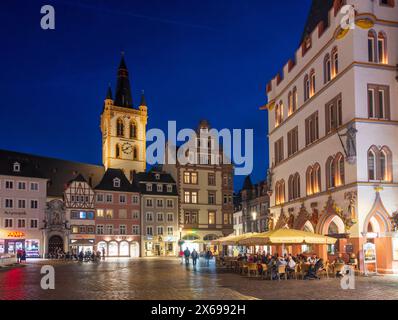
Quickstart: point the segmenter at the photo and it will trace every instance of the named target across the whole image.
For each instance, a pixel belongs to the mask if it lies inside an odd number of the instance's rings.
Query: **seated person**
[[[318,260],[316,255],[314,254],[308,258],[307,261],[307,262],[311,264],[315,264]]]
[[[358,267],[358,261],[355,254],[353,253],[352,253],[349,260],[348,265],[352,266],[356,268]]]
[[[292,257],[290,255],[288,258],[286,269],[287,274],[288,272],[288,276],[290,276],[295,270],[296,263]]]
[[[345,264],[345,262],[343,258],[343,255],[340,253],[336,259],[332,262],[332,265],[335,266],[337,264]],[[340,270],[336,270],[336,275],[337,277],[341,277],[342,275]]]

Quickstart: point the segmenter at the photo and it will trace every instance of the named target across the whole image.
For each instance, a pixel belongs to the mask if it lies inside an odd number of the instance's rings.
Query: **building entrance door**
[[[64,247],[64,243],[62,238],[59,236],[53,236],[49,239],[48,248],[48,252],[49,254],[53,254],[60,250],[63,251]]]

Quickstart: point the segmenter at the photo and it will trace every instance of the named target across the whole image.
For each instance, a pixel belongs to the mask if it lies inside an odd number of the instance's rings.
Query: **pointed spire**
[[[121,60],[119,66],[119,70],[122,69],[127,70],[127,66],[125,60],[125,54],[122,50],[121,55]]]
[[[109,82],[106,98],[108,100],[113,100],[113,98],[111,85]]]
[[[125,60],[124,56],[124,52],[122,52],[122,55],[118,71],[118,75],[116,91],[115,98],[115,105],[121,107],[127,107],[129,108],[133,106],[133,102],[132,98],[131,89],[129,78],[129,74],[127,66]]]
[[[253,186],[250,175],[246,176],[246,177],[244,181],[243,188],[243,190],[250,190],[254,187]]]
[[[147,106],[146,97],[145,99],[145,94],[144,90],[142,90],[141,97],[140,107],[141,106]]]

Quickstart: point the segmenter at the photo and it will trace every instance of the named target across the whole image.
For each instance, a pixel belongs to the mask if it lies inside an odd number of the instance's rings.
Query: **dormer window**
[[[163,185],[162,184],[158,184],[157,187],[157,192],[163,192]]]
[[[170,193],[172,192],[172,185],[167,185],[167,192]]]
[[[19,172],[21,171],[21,167],[20,163],[16,162],[13,164],[13,172]]]
[[[147,184],[146,186],[146,190],[150,192],[152,191],[152,184]]]
[[[155,178],[156,180],[160,180],[160,174],[155,174]]]
[[[120,179],[116,178],[113,180],[113,187],[116,188],[120,188],[120,181],[121,183]]]

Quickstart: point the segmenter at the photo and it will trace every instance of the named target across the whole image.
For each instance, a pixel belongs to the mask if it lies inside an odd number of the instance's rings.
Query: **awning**
[[[280,229],[267,232],[253,235],[249,236],[245,239],[240,240],[238,244],[247,246],[252,245],[260,245],[295,244],[333,244],[338,240],[334,238],[313,233],[299,230],[289,229]]]
[[[214,241],[214,244],[212,241],[212,244],[225,245],[229,245],[233,246],[234,245],[238,245],[240,241],[241,241],[250,237],[255,236],[260,234],[258,233],[248,233],[246,234],[237,236],[233,235],[227,236],[229,237],[221,238],[219,239]]]

